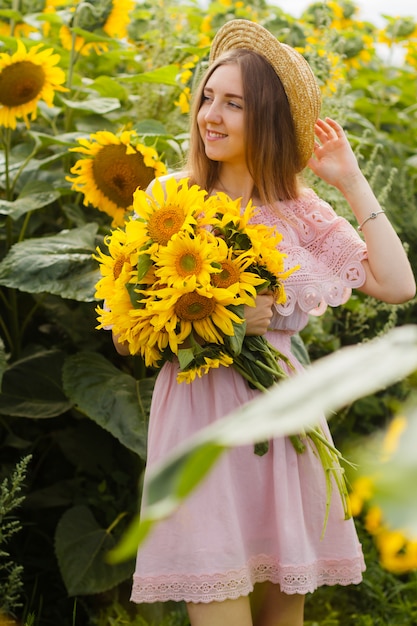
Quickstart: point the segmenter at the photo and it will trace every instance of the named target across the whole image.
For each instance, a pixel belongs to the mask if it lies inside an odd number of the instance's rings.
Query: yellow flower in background
[[[181,92],[179,96],[178,100],[174,101],[174,104],[179,107],[180,110],[182,114],[186,114],[189,113],[190,109],[191,95],[191,91],[189,87],[185,87]]]
[[[97,2],[93,2],[88,0],[84,0],[73,8],[74,13],[80,12],[73,23],[78,27],[91,32],[102,30],[108,37],[118,39],[123,39],[127,37],[130,20],[130,13],[133,9],[135,5],[134,0],[102,0]],[[93,50],[96,54],[100,54],[108,50],[108,44],[105,42],[88,42],[80,35],[76,35],[74,42],[74,47],[76,51],[84,55],[89,55]],[[71,50],[73,43],[71,27],[67,26],[62,26],[60,30],[60,37],[62,45],[66,50]]]
[[[124,131],[117,135],[109,131],[99,131],[90,135],[90,139],[80,139],[78,147],[70,150],[83,154],[86,158],[79,159],[71,169],[72,177],[67,177],[68,181],[72,183],[72,189],[79,191],[84,195],[84,206],[90,204],[113,218],[113,226],[121,225],[124,221],[127,213],[132,209],[134,192],[138,188],[145,188],[156,177],[166,173],[165,165],[161,162],[155,149],[140,143],[138,135],[135,131]]]
[[[56,66],[61,57],[50,48],[42,50],[42,43],[27,50],[22,41],[17,40],[17,51],[11,55],[4,53],[0,53],[0,125],[15,130],[18,118],[22,118],[28,128],[31,120],[36,119],[38,102],[42,99],[49,107],[53,106],[55,91],[67,91],[62,85],[65,81],[65,75],[62,69]]]
[[[0,626],[21,626],[21,622],[20,622],[16,619],[10,615],[8,615],[1,610],[0,611]]]
[[[374,493],[374,479],[369,476],[361,476],[354,481],[353,483],[351,492],[349,496],[350,500],[350,504],[353,516],[356,516],[360,514],[363,508],[365,503],[371,499]]]
[[[399,445],[400,439],[404,432],[407,426],[407,420],[405,416],[396,416],[390,423],[383,441],[383,444],[381,456],[381,462],[387,462],[397,450]]]
[[[103,26],[103,30],[109,37],[123,39],[127,37],[127,29],[130,22],[130,12],[134,9],[135,5],[134,0],[112,0],[112,6],[111,11],[106,21]]]
[[[407,424],[407,417],[400,415],[392,419],[382,439],[377,438],[377,458],[373,460],[371,465],[374,469],[374,476],[363,476],[354,481],[350,495],[352,514],[356,516],[363,512],[365,529],[374,539],[379,555],[381,566],[385,569],[395,574],[403,574],[417,569],[417,539],[410,530],[405,530],[401,528],[392,528],[385,518],[383,505],[379,503],[378,498],[381,494],[380,472],[386,472],[391,460],[395,461],[395,456],[399,449],[401,438],[406,430]],[[382,496],[385,490],[382,486]]]
[[[384,527],[376,536],[376,542],[380,555],[380,561],[382,566],[389,571],[398,574],[403,574],[417,569],[417,540],[410,540],[399,530],[392,530]]]
[[[75,51],[85,56],[87,56],[93,52],[98,55],[108,51],[108,45],[104,42],[88,42],[80,35],[76,35],[73,42],[73,36],[70,28],[64,25],[60,28],[59,35],[62,46],[65,50],[71,50],[73,45]]]
[[[211,39],[208,35],[202,34],[200,34],[199,37],[199,47],[202,48],[208,48],[211,44]]]
[[[383,518],[382,511],[379,507],[374,505],[370,507],[366,514],[365,519],[365,527],[368,532],[373,535],[376,535],[382,527],[383,522]]]
[[[409,41],[406,49],[405,62],[408,64],[412,67],[417,68],[417,42],[415,42]]]
[[[211,32],[212,28],[212,22],[213,16],[208,14],[206,15],[205,15],[202,21],[200,28],[201,33],[205,35],[207,35]]]
[[[10,22],[6,21],[0,20],[0,35],[6,37],[12,36],[16,38],[29,37],[32,33],[36,33],[37,29],[30,25],[24,22],[18,22],[13,25],[13,34],[12,31],[12,26]]]

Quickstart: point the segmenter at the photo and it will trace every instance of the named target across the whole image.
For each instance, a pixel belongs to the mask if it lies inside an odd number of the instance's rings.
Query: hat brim
[[[306,165],[312,154],[314,147],[314,126],[319,116],[321,104],[321,92],[311,68],[305,58],[293,48],[277,40],[275,36],[259,24],[243,19],[236,19],[224,24],[216,34],[211,47],[210,56],[210,65],[225,52],[235,49],[248,49],[261,55],[270,63],[281,81],[288,99],[294,123],[298,146],[299,156],[302,168]]]

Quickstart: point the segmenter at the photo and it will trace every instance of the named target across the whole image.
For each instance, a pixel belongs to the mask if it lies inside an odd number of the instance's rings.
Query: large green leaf
[[[7,368],[7,364],[6,353],[4,343],[2,339],[0,337],[0,389],[1,387],[3,375]]]
[[[55,537],[55,548],[60,570],[69,596],[98,594],[109,590],[128,578],[132,575],[134,567],[132,562],[126,562],[122,564],[110,565],[105,559],[105,555],[114,545],[115,541],[109,529],[105,529],[100,527],[89,508],[85,506],[76,506],[64,513],[57,526]]]
[[[109,97],[105,97],[97,98],[99,97],[80,101],[72,101],[62,98],[63,101],[66,106],[71,109],[79,110],[96,113],[97,114],[105,114],[114,111],[120,107],[120,101],[116,98]]]
[[[0,264],[0,284],[9,287],[32,293],[51,293],[65,298],[69,298],[79,301],[93,301],[96,281],[100,278],[96,262],[92,258],[92,254],[95,248],[95,236],[98,228],[97,224],[89,224],[80,228],[63,231],[57,235],[27,240],[14,245]]]
[[[59,191],[54,190],[48,185],[39,181],[29,183],[14,201],[0,200],[0,214],[10,216],[13,220],[17,220],[22,216],[27,213],[51,204],[60,197]]]
[[[66,394],[80,411],[108,431],[124,445],[144,459],[146,452],[147,423],[154,381],[153,377],[140,380],[136,380],[131,376],[122,372],[99,354],[85,352],[77,354],[67,358],[63,371],[63,383]]]
[[[77,132],[64,133],[57,135],[51,135],[46,133],[38,132],[32,129],[28,133],[39,145],[46,146],[60,146],[73,147],[76,143],[79,138],[85,138],[85,133]]]
[[[65,354],[57,350],[40,352],[17,361],[4,372],[0,397],[0,413],[7,415],[32,418],[51,418],[62,414],[72,406],[62,389],[61,374]]]
[[[281,382],[269,391],[261,395],[228,416],[199,432],[180,446],[162,463],[154,467],[149,475],[146,499],[150,504],[145,513],[126,536],[126,543],[122,543],[112,555],[111,559],[123,558],[136,551],[138,542],[143,540],[156,522],[172,513],[192,490],[196,487],[212,466],[221,451],[230,447],[265,441],[269,438],[296,434],[305,429],[313,427],[322,414],[328,415],[356,399],[374,392],[404,377],[417,368],[417,326],[405,326],[391,331],[385,336],[363,344],[345,348],[316,362],[303,372]],[[194,460],[203,459],[202,464]]]
[[[120,76],[119,79],[123,81],[123,83],[133,84],[138,83],[153,83],[164,84],[172,86],[176,86],[177,82],[176,78],[178,74],[178,66],[174,64],[164,66],[148,72],[139,73],[134,75],[124,76]]]

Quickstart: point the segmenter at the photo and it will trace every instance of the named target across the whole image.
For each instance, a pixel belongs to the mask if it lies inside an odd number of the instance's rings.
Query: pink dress
[[[157,525],[139,549],[131,599],[136,603],[164,601],[210,602],[236,598],[250,593],[255,583],[269,581],[279,584],[282,591],[288,594],[306,594],[323,585],[360,583],[365,566],[361,549],[352,519],[345,521],[338,492],[334,490],[325,535],[321,539],[326,503],[324,475],[319,461],[310,448],[298,455],[287,437],[270,441],[269,451],[263,456],[254,455],[253,445],[234,448],[223,455],[205,480],[172,516]],[[299,200],[279,203],[279,210],[264,207],[254,221],[277,226],[284,236],[282,248],[288,255],[288,268],[298,263],[302,267],[286,281],[287,303],[277,307],[267,337],[270,342],[290,357],[297,370],[302,367],[291,354],[291,336],[307,324],[309,312],[322,313],[328,304],[335,306],[348,300],[352,287],[361,287],[366,277],[361,261],[366,258],[366,248],[355,229],[308,189]],[[148,468],[158,462],[192,434],[250,400],[257,394],[232,367],[216,369],[190,384],[176,382],[177,363],[166,363],[158,375],[151,410],[148,444]],[[325,419],[321,426],[328,432]]]

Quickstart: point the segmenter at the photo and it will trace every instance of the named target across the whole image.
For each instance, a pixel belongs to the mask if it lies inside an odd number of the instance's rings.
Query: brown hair
[[[222,163],[209,160],[205,153],[203,140],[200,135],[197,123],[197,114],[203,101],[203,94],[206,83],[217,67],[226,64],[237,64],[241,70],[245,108],[244,125],[247,165],[254,182],[254,191],[260,198],[262,202],[268,204],[281,200],[297,198],[298,192],[298,173],[301,169],[294,126],[289,104],[281,82],[271,65],[260,54],[244,49],[237,49],[226,53],[217,59],[210,67],[203,78],[195,95],[191,116],[191,134],[188,158],[188,170],[191,180],[209,191],[214,188]]]

